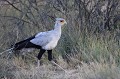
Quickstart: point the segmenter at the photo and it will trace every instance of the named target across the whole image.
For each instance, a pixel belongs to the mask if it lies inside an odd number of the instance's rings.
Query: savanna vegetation
[[[39,51],[40,50],[35,50],[30,52],[26,51],[20,51],[20,54],[16,56],[15,54],[9,54],[9,52],[6,52],[1,55],[0,56],[0,79],[120,79],[120,0],[0,0],[0,52],[4,51],[4,50],[8,49],[17,42],[27,38],[37,33],[42,31],[46,31],[52,29],[54,25],[55,18],[60,17],[66,19],[67,23],[62,29],[62,35],[58,45],[53,52],[54,56],[54,60],[68,72],[66,73],[65,73],[58,67],[51,64],[47,59],[47,53],[43,56],[41,60],[41,64],[40,68],[37,68],[37,59],[36,57]]]

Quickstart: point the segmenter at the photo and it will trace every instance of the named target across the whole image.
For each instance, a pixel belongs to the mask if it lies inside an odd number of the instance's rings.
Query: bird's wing
[[[29,41],[36,45],[43,46],[47,45],[52,39],[52,36],[50,32],[49,31],[47,32],[41,32],[36,35],[34,39],[33,39]]]

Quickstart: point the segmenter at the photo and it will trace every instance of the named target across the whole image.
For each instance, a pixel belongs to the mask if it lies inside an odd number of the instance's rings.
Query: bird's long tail
[[[13,53],[11,51],[15,48],[13,47],[11,48],[6,50],[0,53],[0,55],[4,54],[6,52]]]

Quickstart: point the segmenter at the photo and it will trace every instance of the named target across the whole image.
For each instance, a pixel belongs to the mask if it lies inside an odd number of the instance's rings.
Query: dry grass
[[[12,60],[14,61],[9,61],[7,60],[3,62],[3,60],[1,60],[2,65],[1,63],[0,67],[1,66],[0,74],[0,78],[3,79],[119,79],[120,77],[120,69],[115,63],[109,64],[105,63],[91,62],[88,64],[83,62],[82,61],[80,66],[79,64],[74,67],[70,68],[71,67],[67,67],[67,68],[63,66],[66,71],[67,71],[66,73],[57,67],[52,65],[53,64],[47,63],[45,63],[38,68],[38,67],[35,66],[37,65],[29,64],[30,65],[26,64],[23,60],[22,62],[20,58],[19,60],[21,61],[19,61],[16,59]],[[59,64],[61,65],[60,62]]]
[[[37,4],[30,2],[35,0],[33,0],[12,0],[15,1],[19,1],[14,4],[17,8],[21,10],[22,12],[19,11],[7,3],[7,4],[0,5],[0,52],[4,51],[17,42],[35,34],[41,31],[45,31],[51,29],[54,23],[53,18],[60,17],[64,18],[66,19],[68,23],[62,31],[62,36],[57,47],[56,48],[53,52],[54,56],[57,61],[58,64],[64,68],[67,72],[68,73],[66,73],[57,67],[48,62],[46,53],[41,60],[42,64],[38,69],[37,66],[37,61],[36,54],[37,56],[39,50],[36,50],[27,54],[24,50],[23,52],[26,53],[24,56],[17,56],[11,55],[8,59],[8,56],[7,58],[8,52],[7,52],[2,55],[0,55],[0,79],[120,79],[120,26],[119,19],[116,21],[116,25],[112,25],[114,18],[118,18],[120,17],[114,17],[114,15],[118,15],[120,12],[119,10],[120,2],[119,0],[113,1],[117,5],[116,8],[112,7],[111,6],[110,13],[110,24],[111,30],[110,30],[103,28],[104,24],[107,20],[106,15],[107,17],[107,13],[103,12],[99,13],[100,9],[105,2],[101,0],[95,1],[96,5],[99,4],[98,6],[94,6],[92,10],[94,11],[89,11],[88,5],[86,5],[83,1],[82,3],[83,0],[68,0],[70,1],[62,0],[36,0]],[[112,4],[112,0],[108,7],[109,8]],[[85,0],[91,3],[92,0]],[[91,7],[95,4],[91,5]]]

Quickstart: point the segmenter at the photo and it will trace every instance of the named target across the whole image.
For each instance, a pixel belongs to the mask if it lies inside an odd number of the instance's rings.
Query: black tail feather
[[[30,40],[34,39],[36,37],[34,36],[32,37],[31,37],[25,40],[19,42],[14,45],[14,50],[21,50],[23,48],[35,48],[40,49],[42,47],[37,45],[36,45],[30,42]]]
[[[33,36],[29,38],[19,42],[14,45],[18,45],[23,43],[27,41],[29,41],[35,38],[35,36]]]

